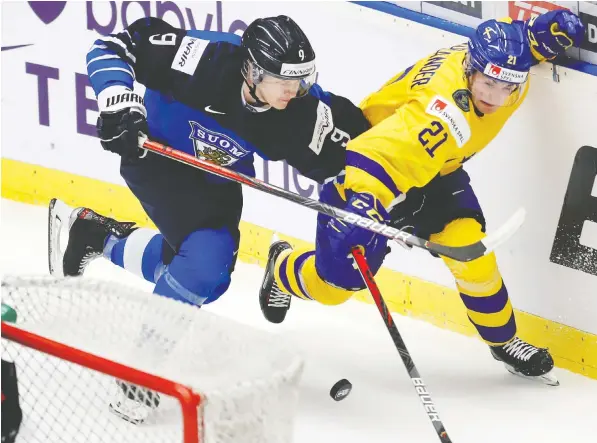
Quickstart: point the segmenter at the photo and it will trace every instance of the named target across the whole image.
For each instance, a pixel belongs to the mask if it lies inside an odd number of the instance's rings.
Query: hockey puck
[[[336,401],[340,401],[347,397],[350,393],[352,389],[352,385],[347,379],[343,379],[334,384],[330,391],[330,396]]]

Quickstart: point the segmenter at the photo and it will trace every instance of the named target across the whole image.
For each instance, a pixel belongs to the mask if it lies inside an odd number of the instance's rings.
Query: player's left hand
[[[529,32],[539,45],[534,47],[540,54],[549,59],[563,53],[572,46],[579,47],[583,40],[585,31],[584,26],[577,15],[567,10],[556,10],[541,15],[531,22],[529,28]]]
[[[363,228],[342,221],[338,219],[332,218],[328,223],[326,227],[331,246],[335,253],[347,257],[354,246],[362,246],[366,249],[373,244],[376,238],[377,234]],[[355,193],[348,201],[345,209],[356,214],[384,223],[389,220],[389,216],[379,200],[369,193]]]

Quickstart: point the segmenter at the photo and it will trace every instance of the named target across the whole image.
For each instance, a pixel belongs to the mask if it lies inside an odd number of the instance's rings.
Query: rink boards
[[[18,2],[3,4],[3,45],[12,49],[3,51],[2,134],[2,196],[16,200],[43,205],[56,196],[72,204],[90,206],[103,213],[148,224],[139,205],[125,188],[118,172],[118,157],[101,150],[95,134],[97,107],[85,73],[85,54],[95,38],[115,32],[145,14],[157,15],[180,27],[240,32],[256,16],[289,14],[304,28],[317,51],[319,82],[323,87],[357,102],[399,71],[438,48],[463,42],[468,29],[412,12],[408,17],[381,12],[354,4],[332,2],[306,8],[296,3],[190,3],[176,2],[120,3],[68,3],[59,11]],[[518,314],[517,319],[522,338],[551,349],[558,365],[597,379],[597,212],[597,137],[594,131],[594,117],[597,113],[597,68],[584,65],[564,67],[545,64],[532,70],[529,98],[484,153],[466,164],[488,221],[488,229],[495,229],[521,205],[527,209],[528,219],[517,235],[497,252],[499,264]],[[468,335],[474,335],[450,275],[440,261],[420,251],[394,250],[378,278],[392,309]],[[240,260],[263,262],[273,230],[295,242],[314,242],[315,213],[249,189],[245,191]],[[258,178],[312,198],[318,197],[317,185],[285,166],[256,160]]]
[[[147,217],[138,202],[126,187],[107,183],[81,176],[12,160],[2,159],[2,197],[30,204],[46,205],[52,197],[58,196],[72,206],[88,206],[105,215],[116,217],[122,220],[134,221],[143,227],[155,227]],[[469,322],[457,291],[452,289],[398,272],[384,267],[378,275],[378,281],[388,304],[393,312],[421,319],[443,328],[474,337],[476,331]],[[597,337],[589,333],[521,311],[516,310],[517,322],[522,337],[540,346],[548,346],[554,356],[557,366],[597,379]],[[239,259],[245,262],[265,265],[269,245],[274,231],[242,220]],[[278,236],[289,241],[294,245],[313,244],[277,231]],[[374,303],[366,291],[361,291],[355,295],[359,300],[369,303]]]

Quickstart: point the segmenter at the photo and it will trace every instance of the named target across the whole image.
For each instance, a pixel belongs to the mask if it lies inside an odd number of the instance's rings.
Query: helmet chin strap
[[[270,106],[269,104],[264,102],[260,100],[256,94],[256,85],[251,86],[247,81],[245,78],[245,84],[248,86],[250,95],[255,101],[255,102],[254,106],[261,107]]]

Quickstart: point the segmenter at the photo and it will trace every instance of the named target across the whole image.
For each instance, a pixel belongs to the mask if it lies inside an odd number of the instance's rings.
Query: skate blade
[[[61,234],[65,226],[68,226],[70,215],[73,209],[57,198],[55,198],[50,201],[48,213],[48,259],[49,271],[51,275],[56,276],[63,277],[64,273],[62,261],[64,253],[61,248]]]
[[[557,378],[554,373],[553,369],[547,373],[540,376],[528,376],[516,371],[514,368],[506,364],[505,365],[506,369],[511,373],[518,376],[523,378],[541,382],[547,385],[552,386],[559,386],[560,384]]]

